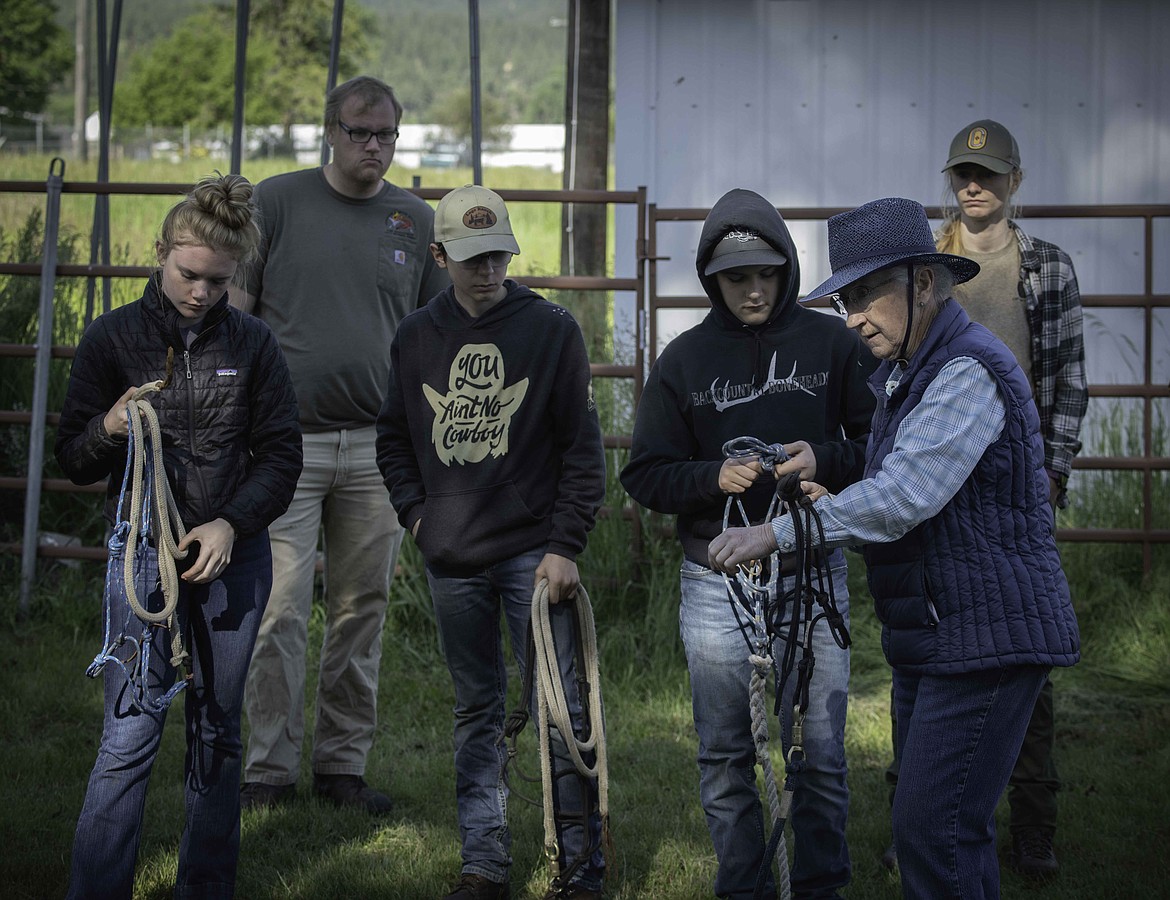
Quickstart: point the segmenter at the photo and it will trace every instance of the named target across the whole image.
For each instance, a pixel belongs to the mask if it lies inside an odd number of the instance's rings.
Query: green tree
[[[565,98],[564,72],[559,70],[554,70],[545,75],[532,89],[524,100],[524,106],[521,114],[523,122],[538,123],[559,123],[563,121]]]
[[[128,77],[115,96],[114,122],[178,126],[185,123],[205,127],[230,123],[234,109],[235,19],[232,7],[213,6],[186,18],[169,37],[159,39],[132,59]],[[245,119],[250,123],[291,125],[296,122],[316,122],[321,120],[329,58],[332,0],[259,0],[252,5],[245,80]],[[368,48],[369,14],[361,7],[348,8],[343,28],[339,66],[340,80],[358,74]]]
[[[465,85],[448,93],[434,104],[431,109],[433,122],[441,126],[450,138],[457,141],[470,141],[472,135],[470,86]],[[504,104],[496,95],[484,92],[481,96],[481,118],[484,144],[505,142],[507,136],[507,110]]]
[[[68,35],[55,22],[56,4],[45,0],[0,0],[0,83],[0,106],[17,113],[40,113],[44,108],[51,89],[70,69],[74,56]]]
[[[128,79],[115,90],[113,121],[120,124],[137,125],[151,124],[173,126],[189,123],[200,128],[231,121],[233,107],[234,59],[234,23],[230,15],[220,9],[207,9],[182,21],[170,36],[156,41],[130,59]],[[249,57],[263,49],[251,42]]]
[[[469,25],[467,0],[358,0],[373,9],[378,26],[372,34],[377,47],[371,72],[394,85],[407,109],[409,122],[437,123],[451,112],[446,103],[449,93],[466,89],[469,82]],[[494,0],[480,4],[480,67],[482,95],[503,104],[503,119],[509,122],[562,121],[566,30],[558,24],[565,17],[565,0]],[[548,80],[550,84],[540,103],[531,104],[532,87]]]

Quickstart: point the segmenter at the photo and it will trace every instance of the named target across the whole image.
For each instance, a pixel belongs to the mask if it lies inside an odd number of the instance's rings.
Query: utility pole
[[[607,189],[610,88],[610,0],[568,0],[565,124],[566,128],[563,186],[566,190],[603,190]],[[562,210],[562,275],[605,276],[606,272],[607,205],[568,203]],[[597,360],[609,343],[607,297],[603,292],[576,292],[577,301],[573,305],[574,312],[581,324],[592,359]]]
[[[85,126],[88,113],[89,76],[88,55],[88,0],[76,0],[74,90],[74,115],[72,137],[74,157],[83,162],[88,159],[88,145],[85,132]]]

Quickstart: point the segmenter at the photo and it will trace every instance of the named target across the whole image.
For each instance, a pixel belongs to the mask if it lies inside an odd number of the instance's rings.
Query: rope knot
[[[781,443],[767,444],[756,438],[748,436],[743,436],[726,441],[722,449],[725,457],[731,459],[747,459],[754,458],[758,460],[765,471],[770,471],[777,465],[789,459],[789,455]]]
[[[801,482],[799,473],[793,472],[780,477],[777,481],[776,493],[781,500],[791,505],[799,505],[805,496],[801,488]]]

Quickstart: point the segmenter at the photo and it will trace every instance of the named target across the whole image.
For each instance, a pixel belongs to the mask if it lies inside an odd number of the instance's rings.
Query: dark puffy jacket
[[[1079,633],[1055,541],[1038,415],[1024,374],[1007,347],[982,326],[973,323],[957,303],[949,300],[934,322],[896,390],[875,414],[866,475],[871,475],[892,450],[899,426],[948,360],[967,356],[980,362],[996,380],[1008,413],[1003,434],[987,448],[971,475],[940,512],[892,543],[866,545],[864,551],[876,612],[883,625],[883,648],[890,664],[903,671],[941,675],[1018,665],[1071,666],[1079,659]],[[869,382],[881,398],[891,365],[884,363]]]
[[[88,327],[75,355],[54,451],[63,470],[76,484],[89,484],[110,475],[105,517],[113,524],[127,453],[127,440],[109,436],[103,425],[104,416],[125,391],[165,377],[168,348],[173,348],[174,369],[169,386],[146,397],[158,413],[163,440],[165,467],[182,520],[188,529],[222,517],[243,537],[260,532],[285,511],[292,498],[302,466],[302,448],[295,396],[284,357],[267,324],[228,305],[227,295],[208,313],[202,330],[187,349],[179,331],[180,315],[150,280],[141,299],[101,316]]]

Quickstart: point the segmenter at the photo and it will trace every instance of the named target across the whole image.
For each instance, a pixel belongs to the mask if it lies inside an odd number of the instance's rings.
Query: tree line
[[[211,128],[230,124],[233,112],[236,3],[231,0],[124,0],[112,120],[116,124]],[[470,111],[468,5],[464,0],[353,0],[346,4],[339,65],[339,80],[369,72],[393,85],[406,106],[406,121],[445,124],[457,130]],[[561,122],[563,117],[566,0],[491,0],[480,5],[481,102],[486,126],[507,122]],[[251,0],[245,90],[247,123],[270,125],[320,121],[328,66],[333,0]],[[73,107],[74,0],[1,0],[5,25],[0,42],[0,105],[13,113],[46,113],[49,120],[70,121]],[[90,0],[89,47],[94,48],[96,4]],[[90,92],[89,112],[96,109],[96,88]],[[97,85],[96,68],[89,82]]]

